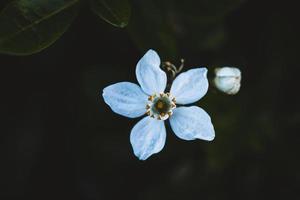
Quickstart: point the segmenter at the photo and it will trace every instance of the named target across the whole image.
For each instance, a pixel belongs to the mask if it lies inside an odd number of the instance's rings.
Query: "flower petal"
[[[203,97],[206,93],[208,89],[207,70],[206,68],[195,68],[197,69],[192,69],[180,74],[179,75],[174,81],[171,87],[170,93],[176,98],[176,102],[180,104],[186,104],[193,103],[197,101]]]
[[[121,82],[119,83],[113,84],[103,89],[103,96],[105,103],[109,105],[112,110],[117,113],[126,117],[133,118],[141,116],[146,113],[147,96],[141,89],[138,85],[133,83],[127,82]]]
[[[166,136],[166,131],[165,127],[164,122],[147,116],[148,117],[145,117],[136,124],[133,128],[131,132],[130,139],[130,141],[134,151],[134,154],[141,160],[145,160],[153,154],[157,153],[161,151],[165,144]]]
[[[201,139],[209,141],[213,140],[215,136],[215,133],[214,128],[212,124],[210,116],[202,109],[200,107],[194,106],[190,106],[192,107],[181,107],[174,109],[173,114],[170,118],[170,122],[172,129],[177,136],[182,139],[187,140]]]
[[[152,95],[156,93],[164,92],[167,82],[167,78],[166,73],[162,70],[160,68],[160,59],[157,53],[153,50],[149,50],[139,61],[136,67],[136,76],[139,83],[144,92],[148,94],[148,95]]]

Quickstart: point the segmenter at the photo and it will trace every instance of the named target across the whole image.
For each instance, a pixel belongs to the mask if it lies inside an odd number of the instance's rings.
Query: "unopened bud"
[[[241,84],[241,72],[238,68],[230,67],[221,67],[223,68],[219,68],[215,69],[215,74],[214,83],[217,89],[227,94],[233,95],[237,93],[239,91]]]

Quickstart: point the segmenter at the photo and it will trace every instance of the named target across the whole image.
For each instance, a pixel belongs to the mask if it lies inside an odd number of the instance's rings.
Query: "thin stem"
[[[177,74],[181,72],[184,66],[184,59],[180,59],[181,63],[179,67],[177,68],[175,65],[168,61],[162,63],[162,67],[165,72],[167,73],[168,77],[168,82],[167,89],[170,89],[171,84],[177,75]]]

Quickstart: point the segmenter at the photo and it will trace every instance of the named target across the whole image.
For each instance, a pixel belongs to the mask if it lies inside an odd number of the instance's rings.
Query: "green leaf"
[[[0,53],[15,55],[28,55],[36,53],[46,48],[56,41],[68,28],[75,17],[78,10],[79,0],[14,0],[7,5],[0,14]]]
[[[126,0],[90,0],[91,9],[92,9],[94,13],[101,17],[102,19],[111,24],[117,27],[121,27],[122,28],[126,26],[128,24],[131,12],[131,8],[128,1]]]

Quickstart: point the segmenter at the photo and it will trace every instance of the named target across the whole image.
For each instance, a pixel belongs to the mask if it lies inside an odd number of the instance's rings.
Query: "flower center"
[[[168,93],[159,93],[161,94],[156,94],[149,96],[148,101],[149,101],[147,105],[146,106],[146,114],[150,116],[159,120],[165,120],[169,118],[173,113],[172,111],[176,106],[176,102],[174,97],[173,97]]]

